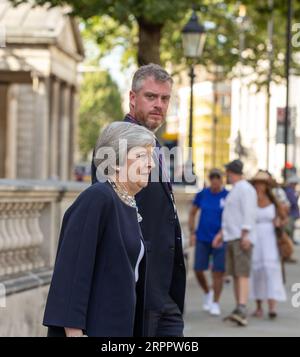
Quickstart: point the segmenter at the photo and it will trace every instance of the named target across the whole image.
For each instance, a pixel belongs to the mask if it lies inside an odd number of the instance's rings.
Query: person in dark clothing
[[[155,143],[154,135],[148,129],[121,122],[117,122],[110,125],[104,130],[97,143],[96,152],[110,148],[115,154],[115,162],[107,160],[107,166],[102,172],[102,180],[83,191],[66,212],[63,219],[54,271],[45,310],[43,324],[48,327],[48,336],[57,336],[78,337],[84,335],[98,337],[119,337],[144,336],[144,305],[146,264],[144,243],[139,223],[142,218],[137,209],[134,195],[147,185],[150,171],[154,164],[152,156]],[[98,168],[106,162],[103,155],[101,159],[95,158]],[[120,140],[126,140],[127,146],[119,146]],[[135,170],[130,170],[134,164]]]
[[[290,205],[289,215],[288,232],[293,242],[296,243],[294,236],[295,227],[295,223],[297,219],[299,219],[300,216],[298,203],[299,195],[296,190],[296,186],[300,183],[300,179],[295,175],[288,178],[286,187],[284,189]]]
[[[184,325],[182,316],[184,304],[186,276],[182,244],[182,236],[171,185],[163,156],[160,150],[160,144],[156,140],[156,148],[154,156],[155,167],[151,173],[148,186],[142,190],[135,196],[139,211],[143,218],[141,227],[148,253],[147,260],[146,293],[145,307],[146,311],[145,320],[145,330],[146,336],[183,336]],[[161,126],[165,119],[170,99],[172,86],[172,78],[164,69],[157,65],[149,64],[138,69],[133,78],[130,94],[130,113],[126,115],[125,121],[139,126],[143,126],[154,132]],[[92,163],[92,183],[97,182],[96,166]]]

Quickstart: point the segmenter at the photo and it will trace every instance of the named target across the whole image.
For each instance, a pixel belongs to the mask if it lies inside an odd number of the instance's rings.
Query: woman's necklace
[[[112,182],[109,178],[108,181],[111,185],[121,200],[131,207],[132,207],[136,209],[138,222],[141,222],[142,220],[142,216],[139,214],[137,205],[135,199],[132,195],[129,195],[128,191],[124,188],[122,188],[113,181]]]

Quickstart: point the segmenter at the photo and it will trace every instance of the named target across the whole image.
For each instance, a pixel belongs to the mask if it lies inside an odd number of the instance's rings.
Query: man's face
[[[163,82],[157,81],[152,77],[148,77],[142,82],[142,86],[138,92],[130,91],[130,105],[131,111],[130,111],[138,122],[150,130],[154,131],[159,128],[165,119],[171,95],[172,86],[169,81]]]
[[[228,184],[232,184],[233,182],[233,173],[231,171],[227,170],[226,171],[226,180],[227,178],[226,183]]]
[[[210,182],[210,186],[212,190],[217,191],[221,190],[222,186],[222,178],[220,176],[216,175],[211,175],[209,178]]]

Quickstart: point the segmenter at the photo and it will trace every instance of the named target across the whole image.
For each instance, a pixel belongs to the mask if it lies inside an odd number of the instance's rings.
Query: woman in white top
[[[269,176],[266,172],[260,171],[252,178],[252,182],[257,192],[258,198],[257,216],[256,221],[257,224],[256,229],[257,239],[254,247],[252,259],[252,269],[250,281],[250,298],[256,299],[256,310],[253,315],[257,317],[263,317],[262,301],[267,300],[269,309],[269,317],[274,319],[277,315],[276,308],[276,302],[286,300],[286,295],[283,283],[280,258],[277,246],[275,227],[280,225],[280,208],[271,190]]]

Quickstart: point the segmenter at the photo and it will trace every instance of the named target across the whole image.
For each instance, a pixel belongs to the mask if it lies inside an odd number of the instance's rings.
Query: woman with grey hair
[[[47,301],[43,323],[48,327],[48,336],[57,336],[78,337],[83,335],[104,337],[143,336],[144,305],[145,253],[144,244],[138,221],[142,219],[138,213],[134,195],[147,185],[150,172],[153,166],[152,153],[155,143],[154,135],[144,127],[116,121],[104,129],[97,142],[95,164],[102,167],[99,171],[103,180],[84,190],[66,212],[63,219],[54,271]]]

